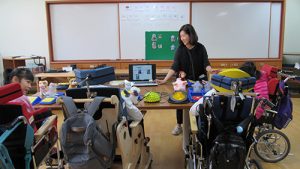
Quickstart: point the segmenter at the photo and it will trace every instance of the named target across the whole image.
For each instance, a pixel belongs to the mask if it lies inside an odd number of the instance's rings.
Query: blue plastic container
[[[191,87],[189,88],[188,89],[188,98],[190,102],[196,102],[201,98],[202,98],[205,93],[204,90],[204,88],[201,89],[201,92],[193,92],[193,88]]]

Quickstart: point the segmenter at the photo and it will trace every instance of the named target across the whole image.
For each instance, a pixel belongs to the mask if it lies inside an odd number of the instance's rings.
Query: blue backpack
[[[292,114],[293,110],[293,105],[290,97],[284,89],[284,82],[280,82],[279,84],[279,88],[282,94],[280,101],[278,106],[277,113],[274,118],[274,122],[273,122],[275,127],[279,129],[286,128],[289,123],[292,119],[293,118]]]

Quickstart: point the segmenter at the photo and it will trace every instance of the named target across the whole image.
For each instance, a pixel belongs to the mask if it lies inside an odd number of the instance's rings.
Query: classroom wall
[[[300,9],[300,1],[298,0],[286,0],[286,13],[285,24],[285,28],[284,49],[284,53],[288,53],[286,54],[292,53],[292,54],[296,53],[300,54]]]
[[[0,51],[0,56],[26,55],[26,56],[35,55],[45,56],[49,59],[48,39],[47,30],[46,15],[45,0],[0,0]]]
[[[0,54],[0,86],[3,85],[3,73],[2,74],[1,72],[3,72],[3,64],[2,61],[3,63],[1,53]]]

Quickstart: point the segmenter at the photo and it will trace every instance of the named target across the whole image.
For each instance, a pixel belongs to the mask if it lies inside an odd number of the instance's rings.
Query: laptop
[[[156,78],[156,65],[154,64],[130,64],[129,67],[129,80],[134,83],[134,86],[157,86],[158,84],[154,81]]]

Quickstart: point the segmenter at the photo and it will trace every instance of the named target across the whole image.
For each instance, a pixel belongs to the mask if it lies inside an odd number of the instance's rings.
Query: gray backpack
[[[85,110],[78,110],[76,106],[71,97],[63,97],[64,102],[67,116],[66,119],[62,125],[61,132],[60,140],[63,152],[64,152],[64,157],[66,161],[72,169],[103,169],[110,168],[113,160],[114,153],[114,149],[108,138],[103,133],[93,118],[93,116],[98,109],[100,105],[104,98],[102,97],[96,97],[93,102],[86,106]]]

